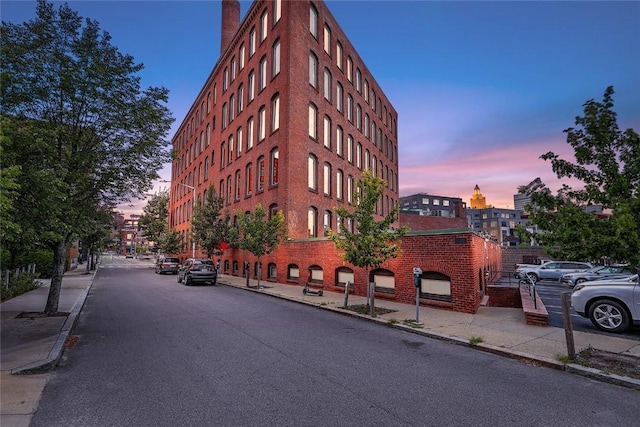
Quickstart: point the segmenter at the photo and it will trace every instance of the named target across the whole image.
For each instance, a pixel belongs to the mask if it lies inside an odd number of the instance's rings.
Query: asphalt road
[[[546,368],[532,367],[519,362],[300,304],[221,285],[190,287],[177,284],[175,276],[159,276],[135,262],[109,265],[105,261],[98,273],[75,331],[80,341],[65,353],[61,366],[52,373],[31,426],[394,426],[456,425],[491,426],[503,425],[552,426],[635,425],[640,417],[640,394],[632,390]]]

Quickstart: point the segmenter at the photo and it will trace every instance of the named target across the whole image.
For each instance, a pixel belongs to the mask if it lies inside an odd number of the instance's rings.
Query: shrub
[[[37,276],[29,272],[22,272],[24,273],[12,274],[7,288],[5,288],[4,281],[0,287],[0,299],[3,301],[17,296],[38,288],[39,284],[36,280]]]

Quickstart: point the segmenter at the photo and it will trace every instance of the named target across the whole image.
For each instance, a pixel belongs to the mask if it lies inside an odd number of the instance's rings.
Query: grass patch
[[[394,318],[390,318],[388,321],[388,323],[392,324],[396,324],[399,323],[398,319]]]
[[[368,315],[370,311],[370,307],[364,303],[359,305],[355,305],[347,306],[346,309],[352,311],[362,314]],[[375,307],[373,317],[386,314],[396,312],[397,310],[383,308],[381,307]]]
[[[483,342],[484,341],[482,337],[476,336],[472,336],[469,340],[469,344],[472,346],[478,345],[478,344]]]

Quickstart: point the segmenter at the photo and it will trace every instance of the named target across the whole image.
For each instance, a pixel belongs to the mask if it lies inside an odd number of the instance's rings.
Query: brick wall
[[[431,234],[418,234],[403,237],[401,245],[402,255],[384,263],[379,267],[393,272],[395,280],[395,289],[391,292],[376,292],[376,297],[409,304],[415,303],[415,287],[413,283],[413,267],[419,267],[425,272],[436,272],[449,276],[451,287],[451,301],[442,301],[421,297],[421,305],[430,306],[461,312],[475,313],[492,276],[484,273],[497,271],[501,269],[500,247],[496,244],[486,240],[471,232],[445,233],[432,232]],[[365,269],[352,267],[342,259],[332,242],[325,238],[292,240],[285,242],[273,253],[262,258],[263,280],[270,280],[302,287],[308,279],[308,268],[315,264],[323,269],[323,288],[328,291],[341,292],[343,288],[336,285],[337,268],[345,266],[354,270],[354,294],[365,296],[367,279]],[[236,249],[227,249],[222,259],[237,259],[240,264],[247,259],[253,267],[256,260],[252,255]],[[297,265],[300,273],[299,280],[287,280],[288,265]],[[270,279],[266,277],[267,273],[266,268],[269,263],[275,263],[277,267],[277,277]]]

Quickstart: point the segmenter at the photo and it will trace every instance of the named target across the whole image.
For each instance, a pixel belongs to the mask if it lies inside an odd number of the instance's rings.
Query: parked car
[[[593,267],[590,263],[569,261],[550,261],[536,267],[527,267],[516,270],[516,277],[521,278],[528,277],[535,282],[542,280],[557,280],[564,274],[568,273],[581,272]]]
[[[209,259],[205,259],[189,258],[183,262],[178,271],[177,278],[177,283],[183,283],[188,286],[199,283],[209,283],[215,285],[217,280],[217,271],[213,262]]]
[[[132,253],[126,253],[125,258],[129,258],[133,259],[134,258],[134,254]]]
[[[595,327],[603,331],[619,333],[628,329],[633,325],[640,325],[640,286],[637,274],[623,278],[606,279],[584,282],[575,286],[571,299],[571,303],[574,309],[579,315],[589,318]]]
[[[156,263],[155,270],[155,274],[163,274],[165,273],[178,274],[178,270],[180,266],[180,262],[179,258],[175,257],[160,257]]]
[[[627,266],[597,266],[583,272],[563,274],[560,278],[560,282],[563,284],[567,284],[572,288],[576,285],[588,281],[598,280],[606,278],[617,278],[630,276],[634,274],[633,272],[629,270]]]

